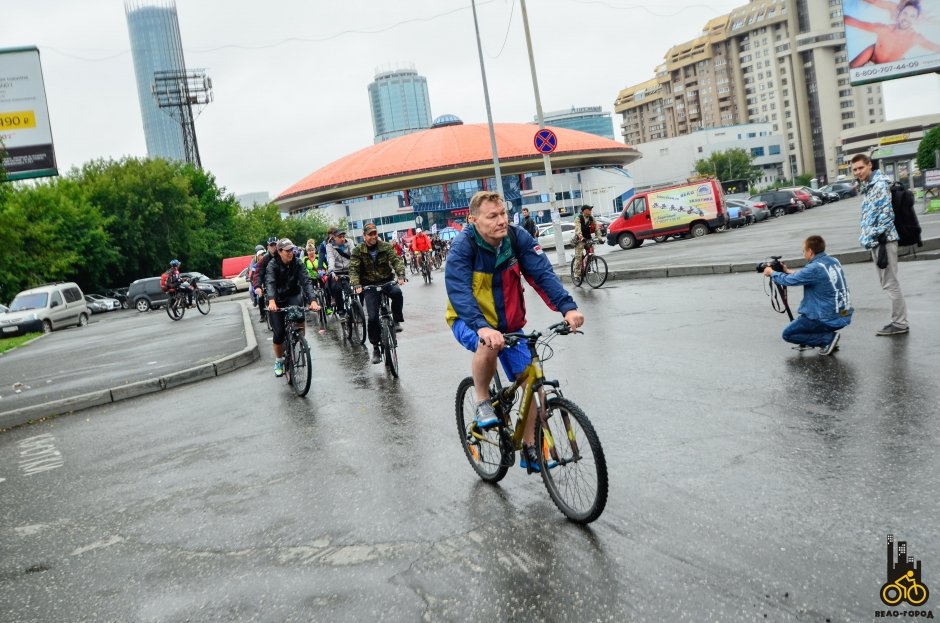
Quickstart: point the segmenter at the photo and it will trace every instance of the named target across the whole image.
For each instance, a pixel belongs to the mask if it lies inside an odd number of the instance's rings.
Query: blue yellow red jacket
[[[446,319],[450,326],[458,317],[474,331],[487,327],[506,332],[517,331],[525,325],[525,305],[522,279],[523,275],[551,309],[564,313],[577,308],[577,304],[564,288],[536,240],[521,227],[510,225],[512,230],[504,239],[499,249],[492,248],[475,231],[470,224],[454,239],[445,264],[445,282],[449,300]]]

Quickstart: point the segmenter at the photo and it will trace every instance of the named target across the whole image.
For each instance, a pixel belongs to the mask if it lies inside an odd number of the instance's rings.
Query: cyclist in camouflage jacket
[[[354,249],[351,255],[349,267],[350,284],[359,294],[362,286],[387,284],[381,289],[391,300],[392,313],[395,323],[395,331],[401,331],[400,323],[403,322],[403,296],[399,285],[405,283],[404,263],[395,251],[393,245],[379,239],[376,227],[373,223],[367,223],[363,228],[365,242]],[[369,291],[364,297],[368,315],[368,337],[373,346],[373,363],[380,363],[382,359],[379,349],[380,330],[378,317],[379,309],[379,292]],[[389,282],[397,277],[398,285]]]

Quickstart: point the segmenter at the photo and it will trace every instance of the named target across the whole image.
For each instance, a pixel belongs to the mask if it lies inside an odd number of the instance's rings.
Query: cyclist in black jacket
[[[266,307],[264,297],[265,271],[267,264],[277,253],[276,248],[277,238],[273,236],[267,239],[268,251],[256,262],[256,269],[252,286],[257,297],[260,316],[260,322],[264,322],[266,318]]]
[[[303,306],[305,301],[309,301],[309,310],[318,312],[320,308],[316,301],[313,284],[303,263],[295,254],[294,245],[289,239],[283,238],[276,243],[276,255],[267,264],[265,274],[265,290],[268,300],[267,309],[271,316],[271,322],[273,330],[273,348],[275,356],[274,374],[279,377],[284,374],[283,357],[283,343],[286,336],[284,313],[273,313],[286,306]]]

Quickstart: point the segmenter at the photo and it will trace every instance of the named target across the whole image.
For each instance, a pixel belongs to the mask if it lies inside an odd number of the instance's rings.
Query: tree
[[[936,126],[925,134],[919,145],[917,153],[917,166],[922,171],[937,168],[940,164],[935,160],[937,151],[940,150],[940,126]]]
[[[752,165],[753,157],[749,152],[742,148],[733,148],[726,151],[715,151],[708,158],[695,161],[695,171],[701,175],[711,175],[722,181],[737,179],[747,179],[750,184],[759,178],[761,174],[760,170]]]

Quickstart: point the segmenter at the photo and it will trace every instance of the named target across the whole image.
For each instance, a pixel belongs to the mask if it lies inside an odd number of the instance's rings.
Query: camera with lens
[[[769,266],[775,271],[780,272],[784,272],[785,269],[780,260],[782,256],[771,256],[769,260],[757,264],[755,270],[759,273],[763,273],[765,269]]]

